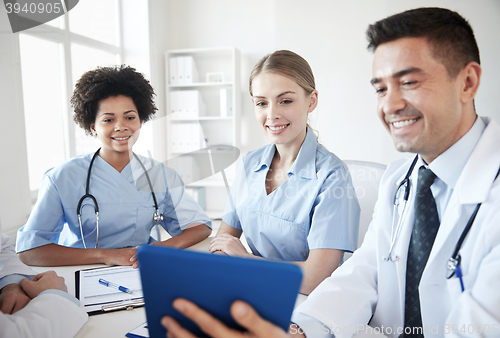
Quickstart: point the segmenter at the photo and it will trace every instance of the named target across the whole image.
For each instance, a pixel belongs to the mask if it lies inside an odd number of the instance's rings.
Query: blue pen
[[[101,278],[100,280],[99,278],[99,283],[105,286],[114,288],[126,293],[132,293],[132,291],[126,287],[118,285],[114,283],[108,281]]]

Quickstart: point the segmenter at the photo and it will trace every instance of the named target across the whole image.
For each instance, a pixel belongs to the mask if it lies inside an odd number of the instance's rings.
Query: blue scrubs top
[[[91,169],[89,192],[96,198],[99,208],[99,248],[117,248],[132,247],[150,243],[155,240],[150,235],[154,225],[153,216],[155,209],[153,197],[143,169],[135,157],[120,173],[99,156],[97,156]],[[88,169],[93,154],[84,154],[76,157],[49,171],[45,174],[40,187],[37,201],[26,224],[17,233],[17,251],[20,252],[51,243],[79,248],[83,248],[77,212],[77,206],[80,199],[85,193],[85,189]],[[172,236],[178,235],[190,224],[199,222],[211,227],[210,220],[195,201],[185,191],[181,177],[172,169],[156,161],[140,156],[142,162],[148,171],[159,207],[159,212],[164,215],[164,220],[160,224]],[[83,232],[87,248],[94,248],[96,241],[96,217],[92,200],[86,197],[82,205],[81,212]]]
[[[265,180],[276,149],[273,143],[251,152],[244,156],[239,168],[223,217],[225,223],[237,229],[241,229],[254,255],[272,259],[291,261],[306,261],[310,250],[323,248],[336,249],[352,252],[357,246],[360,209],[347,166],[337,157],[316,141],[314,133],[309,129],[294,164],[289,168],[287,180],[269,195],[265,191]]]

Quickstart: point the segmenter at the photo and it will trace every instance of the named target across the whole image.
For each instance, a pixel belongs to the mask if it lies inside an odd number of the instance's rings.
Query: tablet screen
[[[165,337],[166,331],[160,323],[162,316],[169,315],[176,319],[179,323],[198,337],[206,336],[194,323],[177,312],[171,305],[174,300],[179,297],[188,299],[207,311],[231,328],[243,330],[230,316],[230,305],[236,300],[243,300],[253,306],[261,316],[288,331],[290,319],[299,290],[303,271],[297,266],[290,263],[265,261],[256,259],[225,256],[156,246],[146,246],[138,249],[138,256],[150,337]]]

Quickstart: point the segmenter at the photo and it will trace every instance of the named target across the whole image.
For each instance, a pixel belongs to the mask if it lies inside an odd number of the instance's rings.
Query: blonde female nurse
[[[306,60],[291,51],[281,50],[268,55],[261,59],[254,68],[250,76],[249,87],[257,122],[271,143],[244,156],[229,199],[220,229],[208,249],[212,252],[221,251],[229,255],[245,257],[261,257],[266,259],[290,261],[300,266],[304,274],[301,293],[308,294],[338,267],[345,251],[351,252],[356,249],[360,208],[352,186],[351,178],[347,167],[339,158],[318,143],[315,135],[308,125],[308,115],[317,107],[318,97],[312,71]],[[243,232],[252,253],[248,253],[239,239]]]

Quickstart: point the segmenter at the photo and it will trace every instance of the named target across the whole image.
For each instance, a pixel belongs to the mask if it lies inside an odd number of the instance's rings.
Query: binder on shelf
[[[188,104],[189,100],[189,95],[188,91],[182,90],[178,92],[180,93],[179,94],[178,109],[179,113],[181,113],[182,118],[187,118],[188,116],[187,117],[189,110]]]
[[[194,139],[193,135],[194,131],[194,124],[192,123],[188,123],[184,124],[184,131],[183,136],[185,139],[185,147],[182,152],[189,152],[193,150],[194,150],[194,142],[193,144]]]
[[[169,80],[170,84],[178,84],[179,82],[178,83],[177,68],[178,70],[177,63],[177,57],[170,57],[169,60]]]
[[[184,67],[183,71],[184,75],[184,83],[188,84],[198,82],[198,75],[197,70],[194,59],[192,56],[184,56]]]
[[[196,119],[200,116],[205,116],[205,103],[203,99],[199,90],[174,90],[170,92],[170,114],[179,113],[171,117],[173,120],[192,119]]]
[[[195,123],[186,123],[185,126],[186,148],[182,151],[186,153],[194,151],[199,149],[202,148],[202,135],[199,123],[197,122],[193,122]]]
[[[178,112],[179,96],[180,92],[176,90],[170,92],[170,114],[173,114]]]
[[[203,138],[199,123],[197,121],[192,123],[172,123],[169,130],[170,136],[170,151],[174,153],[186,153],[194,151],[200,149],[204,147]]]
[[[191,145],[191,140],[189,132],[190,128],[190,124],[182,123],[178,126],[180,127],[178,131],[179,131],[178,135],[179,145],[179,152],[186,152],[190,149]]]
[[[190,94],[190,96],[191,96],[189,100],[191,103],[191,107],[192,111],[190,115],[190,116],[194,118],[198,118],[200,116],[204,116],[205,114],[205,105],[203,99],[199,90],[192,90]]]
[[[171,124],[169,125],[169,129],[168,131],[169,135],[170,151],[175,152],[177,152],[179,148],[178,137],[178,129],[177,129],[175,124]]]
[[[178,90],[170,92],[170,113],[179,113],[171,118],[175,120],[184,119],[196,119],[200,116],[205,116],[205,105],[203,99],[199,90]]]
[[[177,61],[177,69],[176,69],[178,77],[178,84],[183,84],[185,83],[185,79],[184,70],[185,69],[184,64],[184,57],[176,57]]]
[[[221,88],[220,91],[220,116],[223,117],[229,117],[233,115],[232,109],[232,105],[231,90],[227,88]]]
[[[198,82],[198,74],[195,62],[193,56],[179,56],[175,57],[169,57],[169,80],[170,84],[189,84],[193,83]]]
[[[196,90],[188,90],[183,93],[185,94],[183,104],[185,110],[185,114],[183,114],[184,118],[196,118],[198,117],[199,97],[199,92]]]

